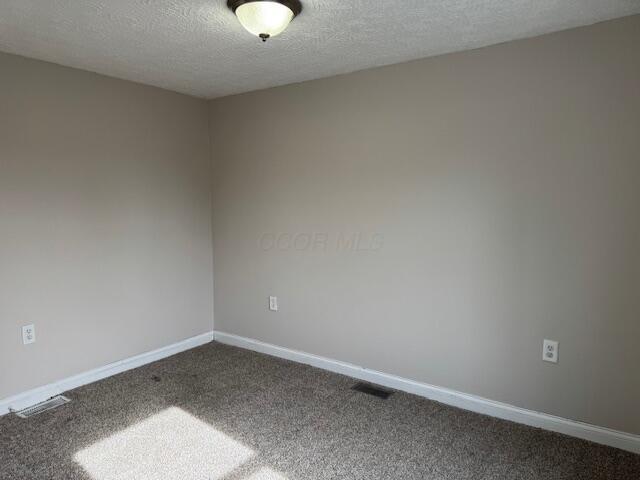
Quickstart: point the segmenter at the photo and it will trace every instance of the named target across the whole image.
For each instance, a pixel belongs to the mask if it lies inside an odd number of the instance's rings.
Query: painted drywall
[[[213,330],[210,192],[210,153],[207,102],[154,88],[15,56],[0,54],[0,399],[4,397]],[[37,342],[23,347],[20,326],[33,323],[36,327]]]
[[[640,16],[477,50],[211,101],[211,128],[214,165],[213,224],[216,329],[555,415],[633,433],[640,433],[640,252],[640,54]],[[559,364],[542,362],[544,338],[560,341]],[[268,295],[278,295],[279,312],[268,311]]]

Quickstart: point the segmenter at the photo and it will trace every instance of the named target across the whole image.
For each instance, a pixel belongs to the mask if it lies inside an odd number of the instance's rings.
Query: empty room
[[[0,0],[0,480],[640,480],[640,0]]]

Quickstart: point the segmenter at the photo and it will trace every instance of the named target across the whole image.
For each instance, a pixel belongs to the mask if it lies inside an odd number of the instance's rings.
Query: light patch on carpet
[[[254,451],[179,408],[171,407],[147,419],[90,446],[76,453],[74,459],[96,480],[157,480],[171,478],[189,480],[215,480],[220,479],[239,467],[254,455]],[[254,480],[287,480],[282,477],[267,476],[259,476]]]
[[[262,468],[253,474],[246,478],[246,480],[286,480],[288,479],[277,472],[269,468],[264,467],[266,468]]]

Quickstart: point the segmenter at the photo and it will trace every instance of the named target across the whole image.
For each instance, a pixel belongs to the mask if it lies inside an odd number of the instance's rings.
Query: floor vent
[[[70,402],[70,400],[64,396],[58,395],[47,400],[27,408],[14,412],[18,417],[23,418],[28,418],[36,415],[43,412],[57,407]]]
[[[386,399],[393,394],[393,391],[389,390],[370,384],[362,382],[359,382],[352,387],[352,391],[353,390],[370,395],[375,396],[379,398]]]

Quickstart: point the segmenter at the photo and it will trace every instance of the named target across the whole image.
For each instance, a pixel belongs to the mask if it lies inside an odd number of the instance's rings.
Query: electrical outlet
[[[274,311],[278,311],[278,301],[277,297],[273,296],[270,296],[269,299],[269,310]]]
[[[549,362],[554,363],[558,363],[558,356],[559,342],[545,339],[543,343],[543,360]]]
[[[30,344],[35,342],[36,340],[35,326],[33,324],[29,325],[26,325],[22,327],[22,334],[23,344],[25,345]]]

